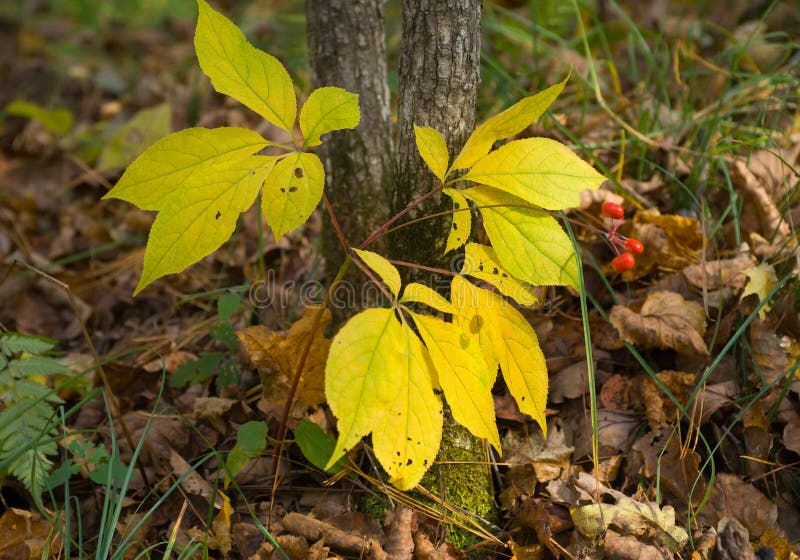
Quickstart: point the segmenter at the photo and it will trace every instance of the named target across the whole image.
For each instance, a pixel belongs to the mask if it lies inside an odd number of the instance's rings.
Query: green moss
[[[496,522],[500,517],[492,495],[486,468],[482,442],[453,420],[449,413],[446,414],[441,447],[436,463],[423,478],[421,484],[432,493],[443,498],[446,502],[461,508],[491,522]],[[474,545],[482,540],[471,532],[455,525],[448,525],[448,541],[459,549]],[[430,503],[426,498],[421,500]]]
[[[463,509],[491,522],[498,522],[499,513],[493,499],[486,468],[482,442],[473,436],[464,428],[454,421],[448,411],[446,412],[441,447],[435,464],[423,477],[421,485],[433,494],[441,497],[448,503]],[[385,518],[390,502],[382,495],[364,494],[359,503],[359,510],[382,522]],[[447,540],[460,550],[474,545],[482,540],[471,532],[455,525],[448,524],[447,529]],[[437,508],[435,503],[420,494],[413,493],[415,499]],[[381,472],[385,480],[387,474]]]

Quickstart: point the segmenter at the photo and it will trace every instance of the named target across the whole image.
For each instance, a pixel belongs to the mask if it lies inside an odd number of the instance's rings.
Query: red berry
[[[613,219],[624,219],[624,209],[618,204],[611,202],[604,202],[601,207],[603,214]]]
[[[612,267],[616,272],[621,273],[632,268],[635,263],[635,258],[630,252],[626,252],[621,254],[614,258],[611,262]]]
[[[644,251],[644,247],[642,243],[638,240],[633,238],[630,238],[625,241],[625,245],[631,252],[636,254],[640,254]]]

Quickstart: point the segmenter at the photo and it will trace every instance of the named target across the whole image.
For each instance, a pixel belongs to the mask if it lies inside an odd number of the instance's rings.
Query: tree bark
[[[358,94],[362,120],[356,129],[333,132],[324,141],[319,153],[326,170],[326,191],[342,228],[350,243],[357,245],[386,220],[389,207],[389,193],[384,178],[392,160],[389,96],[387,76],[383,11],[383,0],[306,0],[307,34],[313,88],[334,85]],[[336,273],[345,256],[327,212],[324,212],[322,247],[329,282]]]
[[[398,212],[434,187],[434,178],[420,158],[415,142],[414,124],[432,127],[442,134],[449,147],[451,159],[457,154],[474,127],[477,89],[480,82],[480,25],[482,0],[403,0],[402,48],[399,71],[398,130],[396,166],[392,194],[392,213]],[[438,218],[421,222],[399,230],[391,238],[391,253],[404,260],[432,266],[444,266],[443,254],[449,223],[448,218]],[[409,219],[450,209],[440,195],[409,213]]]

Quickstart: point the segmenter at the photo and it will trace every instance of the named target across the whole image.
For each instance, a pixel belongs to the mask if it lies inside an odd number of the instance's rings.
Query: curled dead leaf
[[[682,354],[708,356],[709,352],[703,337],[705,330],[705,316],[702,306],[695,302],[687,301],[677,293],[663,291],[651,293],[643,305],[639,313],[620,305],[614,306],[610,314],[610,321],[624,341],[634,344],[665,349],[672,349]]]
[[[643,243],[645,251],[636,257],[636,267],[624,273],[623,278],[629,281],[643,277],[655,270],[668,271],[680,270],[689,265],[695,264],[699,260],[699,256],[704,247],[705,240],[700,223],[696,219],[672,214],[662,215],[656,210],[638,211],[634,218],[632,236]]]
[[[676,419],[677,407],[660,386],[648,376],[643,376],[639,386],[649,425],[654,429]],[[686,402],[694,386],[695,374],[676,371],[664,371],[657,374],[659,381],[682,403]]]
[[[236,332],[245,353],[258,368],[263,386],[263,395],[258,408],[271,415],[279,415],[287,398],[293,378],[314,325],[315,316],[320,309],[314,307],[307,307],[302,318],[295,322],[286,333],[273,331],[263,326],[255,326]],[[313,334],[313,340],[296,393],[291,415],[295,421],[301,418],[304,410],[325,402],[324,389],[324,373],[330,342],[323,334],[326,325],[331,319],[331,312],[326,308],[319,323]]]
[[[683,274],[688,283],[697,289],[716,290],[726,287],[738,290],[744,287],[747,281],[747,277],[744,271],[755,264],[753,258],[749,255],[740,255],[734,258],[713,260],[689,266],[683,270]]]

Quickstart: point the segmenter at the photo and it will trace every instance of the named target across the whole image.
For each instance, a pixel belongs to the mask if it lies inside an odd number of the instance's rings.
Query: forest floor
[[[291,380],[280,364],[291,363],[309,329],[305,306],[320,300],[325,264],[319,256],[321,216],[280,239],[273,239],[254,208],[242,215],[234,237],[214,254],[183,272],[157,281],[134,298],[152,215],[120,200],[101,200],[133,159],[160,136],[191,126],[264,127],[256,114],[213,91],[193,55],[194,2],[39,1],[0,8],[0,330],[50,338],[66,371],[39,380],[54,389],[55,448],[39,506],[19,479],[4,477],[0,497],[0,559],[85,557],[278,558],[559,558],[798,558],[800,547],[800,292],[796,225],[800,220],[800,14],[789,0],[755,10],[749,2],[706,2],[703,11],[681,2],[600,2],[581,2],[580,22],[570,3],[531,2],[512,9],[486,2],[479,122],[573,72],[562,96],[523,136],[548,136],[568,143],[610,179],[571,214],[581,248],[588,308],[583,314],[578,292],[561,288],[540,290],[540,307],[524,311],[541,341],[549,369],[548,438],[518,410],[501,382],[493,389],[503,454],[484,453],[492,510],[483,516],[459,501],[458,480],[439,480],[440,494],[400,493],[386,486],[366,447],[347,470],[332,477],[313,465],[321,462],[288,441],[281,462],[274,462],[275,435]],[[253,41],[285,62],[300,92],[310,91],[301,1],[291,0],[219,3]],[[603,201],[620,203],[627,215],[619,230],[646,246],[632,270],[616,274],[600,208]],[[328,446],[336,422],[322,400],[292,410],[290,429],[316,424],[315,441]],[[387,5],[390,66],[398,51],[399,7]],[[240,428],[250,421],[268,427],[259,448]],[[233,482],[226,479],[222,462],[240,459]],[[0,448],[0,474],[5,472],[13,449]],[[324,352],[315,353],[309,367],[324,364]],[[10,406],[9,393],[0,392],[0,409]],[[593,425],[600,444],[593,454]]]

